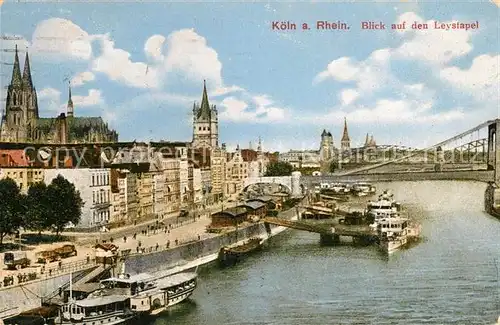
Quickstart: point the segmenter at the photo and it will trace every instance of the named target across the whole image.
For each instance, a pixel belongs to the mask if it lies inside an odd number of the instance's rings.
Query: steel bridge
[[[439,173],[441,179],[453,178],[453,173],[462,172],[473,171],[468,179],[471,177],[480,181],[493,181],[500,186],[500,142],[496,141],[497,131],[500,131],[500,119],[496,119],[487,121],[457,135],[424,149],[418,149],[406,148],[409,150],[401,150],[406,153],[398,156],[385,159],[381,161],[357,168],[338,172],[331,176],[338,179],[347,179],[356,176],[382,174],[376,170],[384,166],[408,163],[418,156],[424,156],[424,161],[427,165],[427,169],[423,168],[419,170],[405,170],[404,172],[411,172],[416,174],[420,172],[430,174],[429,179],[435,179]],[[393,174],[401,174],[404,173],[396,169]],[[382,173],[387,175],[392,171]],[[456,174],[458,178],[464,176]],[[434,171],[436,175],[431,175]]]

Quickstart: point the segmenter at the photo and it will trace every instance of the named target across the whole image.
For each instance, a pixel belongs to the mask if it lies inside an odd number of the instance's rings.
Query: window
[[[95,203],[95,192],[93,192],[93,200],[92,201],[94,205]]]
[[[92,175],[92,186],[95,186],[95,177],[96,176]]]

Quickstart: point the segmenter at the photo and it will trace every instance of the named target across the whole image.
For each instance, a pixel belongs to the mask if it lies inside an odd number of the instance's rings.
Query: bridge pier
[[[496,208],[499,207],[500,209],[500,141],[496,141],[496,137],[497,131],[500,131],[500,120],[495,120],[495,122],[488,125],[488,143],[487,165],[489,170],[494,169],[494,181],[488,183],[488,186],[485,192],[485,211],[491,215],[496,217],[500,217],[500,210]]]

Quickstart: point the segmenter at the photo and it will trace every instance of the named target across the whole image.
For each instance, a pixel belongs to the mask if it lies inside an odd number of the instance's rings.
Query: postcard
[[[436,324],[500,324],[500,140],[500,78],[499,1],[211,1],[69,1],[0,0],[0,325],[181,324],[301,324]]]

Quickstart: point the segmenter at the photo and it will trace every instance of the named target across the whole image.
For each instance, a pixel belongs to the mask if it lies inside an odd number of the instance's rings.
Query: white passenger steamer
[[[111,277],[100,282],[100,288],[93,292],[83,299],[77,300],[73,299],[71,292],[71,286],[68,302],[61,307],[58,316],[55,320],[55,324],[66,325],[108,325],[123,324],[132,319],[146,315],[155,315],[178,303],[182,302],[191,296],[197,285],[197,272],[185,272],[160,278],[144,273],[134,275],[122,274],[117,277]]]

